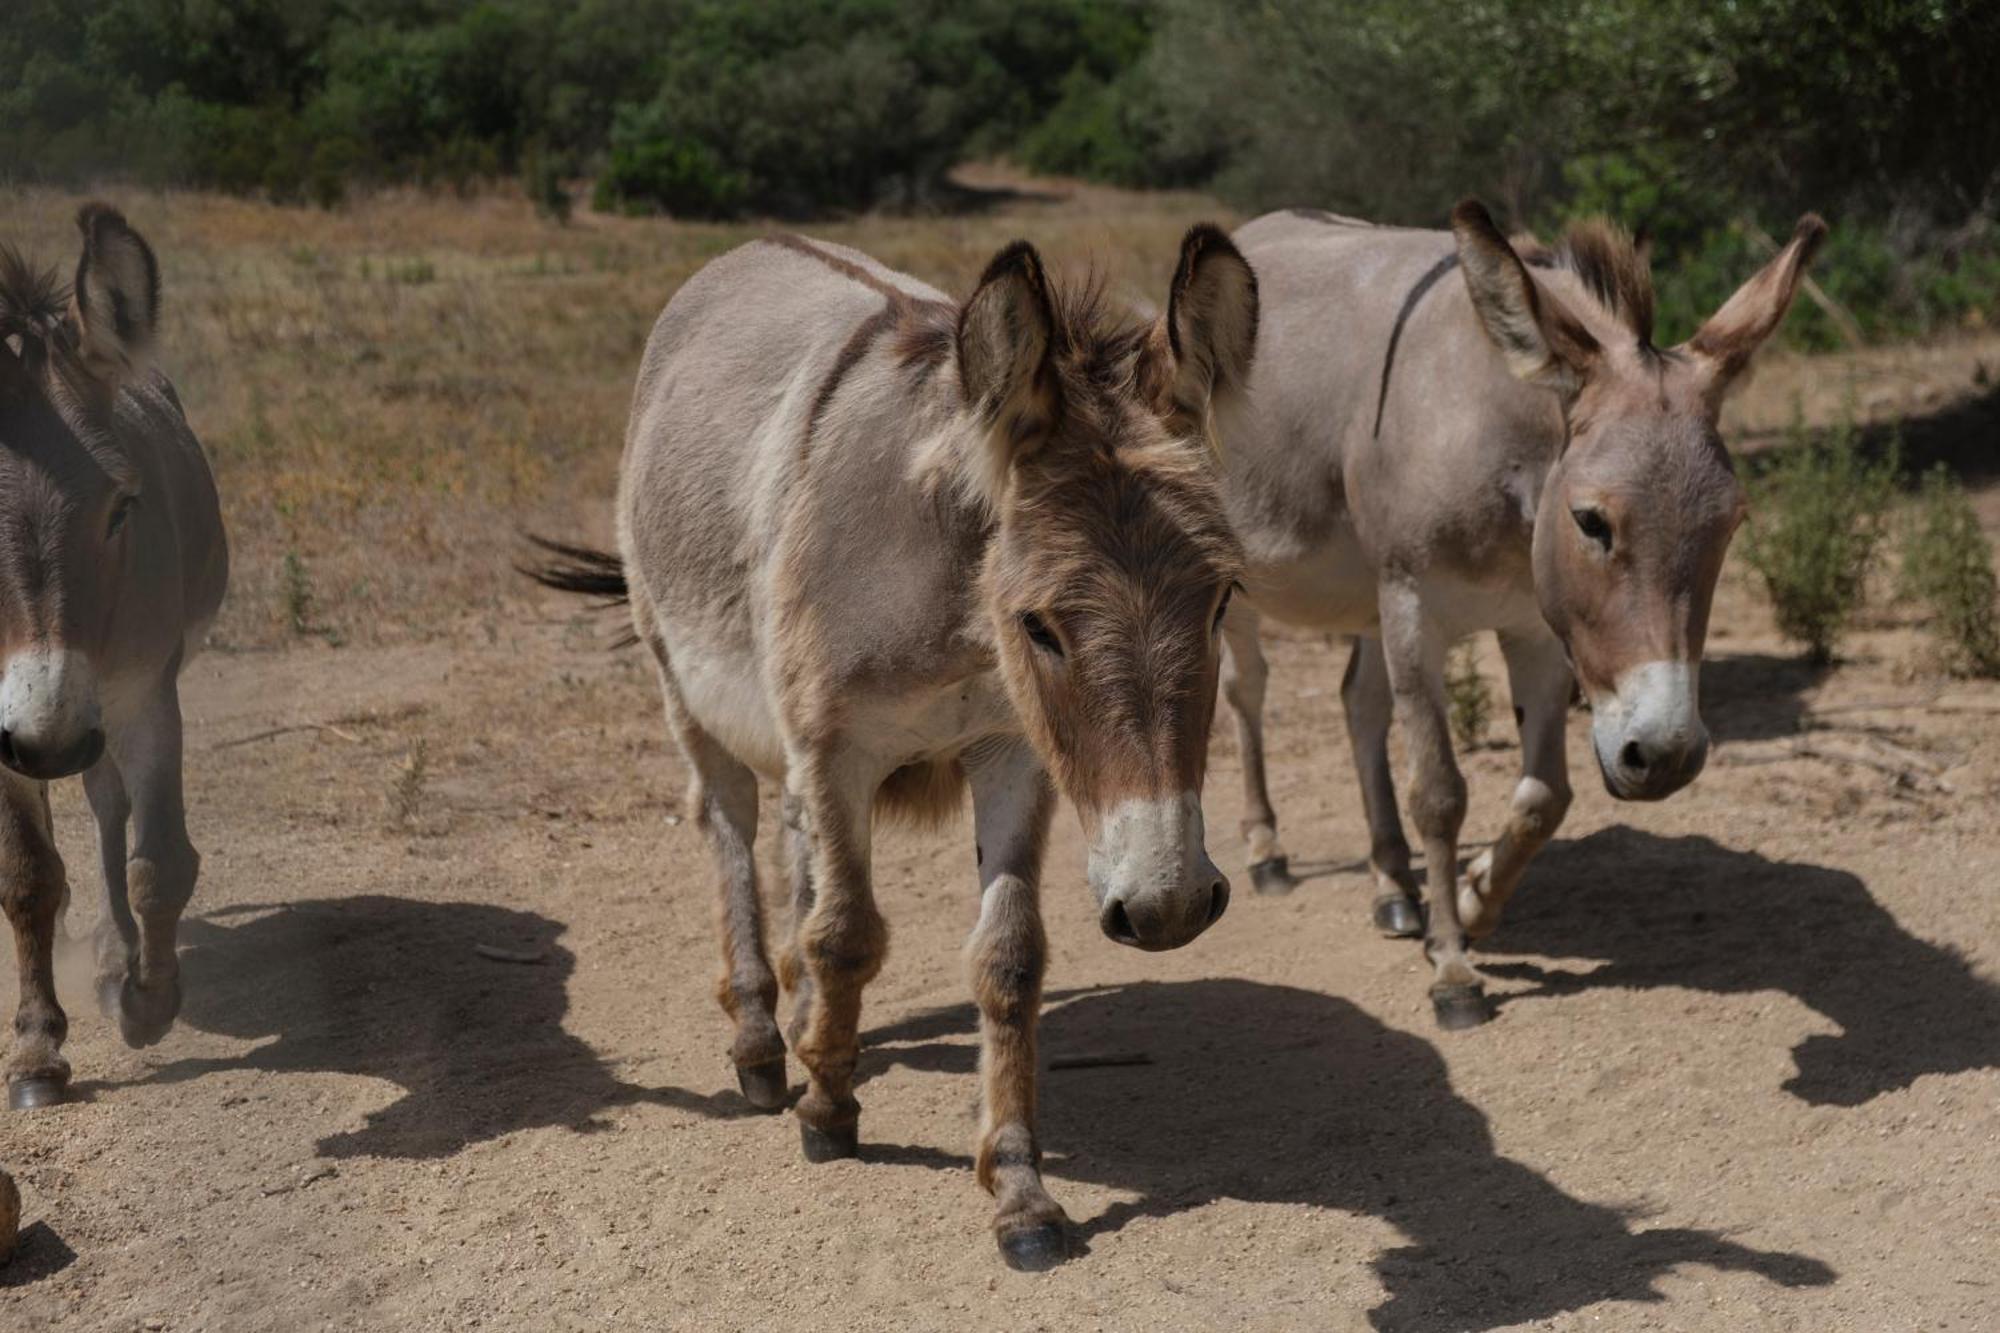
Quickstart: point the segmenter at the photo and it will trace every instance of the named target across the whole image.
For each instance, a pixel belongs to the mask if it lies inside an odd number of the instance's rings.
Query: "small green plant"
[[[1484,743],[1492,712],[1492,700],[1485,681],[1478,668],[1476,642],[1468,639],[1455,648],[1448,659],[1445,684],[1447,695],[1449,724],[1461,748],[1469,749]]]
[[[415,286],[427,285],[437,279],[437,270],[433,261],[423,257],[414,257],[400,262],[393,260],[385,261],[384,275],[390,283]]]
[[[287,550],[282,565],[282,589],[289,625],[294,636],[304,637],[317,632],[312,620],[314,594],[309,571],[303,558],[294,550]]]
[[[2000,623],[1996,623],[1996,587],[1993,549],[1964,490],[1947,467],[1941,463],[1925,475],[1918,503],[1905,531],[1900,572],[1901,590],[1930,610],[1930,630],[1940,640],[1949,670],[1973,676],[2000,676]]]
[[[1861,452],[1858,429],[1849,421],[1833,429],[1822,441],[1811,442],[1802,423],[1794,423],[1786,449],[1750,483],[1751,519],[1744,534],[1744,555],[1763,582],[1782,634],[1804,645],[1808,661],[1822,665],[1831,661],[1839,638],[1859,606],[1885,530],[1899,465],[1893,446],[1885,457],[1870,460]]]
[[[389,807],[393,823],[402,828],[413,827],[421,815],[428,775],[428,749],[426,740],[419,736],[411,744],[403,764],[399,767],[390,788]]]

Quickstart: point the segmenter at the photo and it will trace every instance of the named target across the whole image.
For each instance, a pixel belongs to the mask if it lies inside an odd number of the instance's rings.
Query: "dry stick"
[[[473,947],[475,954],[493,961],[517,964],[538,964],[544,961],[546,956],[546,950],[523,951],[506,949],[482,943],[475,943]]]
[[[310,730],[322,731],[350,743],[360,743],[361,738],[330,723],[305,722],[272,728],[246,736],[217,743],[210,749],[221,750],[249,744],[283,735]]]
[[[1900,747],[1887,747],[1901,752],[1917,763],[1902,762],[1873,755],[1826,748],[1801,737],[1774,752],[1746,755],[1739,753],[1726,761],[1730,767],[1751,767],[1785,762],[1795,759],[1815,759],[1831,763],[1844,763],[1871,768],[1889,774],[1906,786],[1948,794],[1955,792],[1955,786],[1936,774],[1940,768],[1932,761]]]
[[[1148,1052],[1106,1052],[1051,1056],[1048,1067],[1051,1071],[1095,1068],[1151,1065],[1152,1060]]]

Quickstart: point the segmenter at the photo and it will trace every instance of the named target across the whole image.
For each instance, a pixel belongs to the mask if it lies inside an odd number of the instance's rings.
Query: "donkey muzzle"
[[[30,779],[49,780],[78,773],[98,762],[105,744],[93,668],[85,655],[59,646],[39,645],[10,654],[0,672],[0,764]]]
[[[1661,800],[1688,785],[1704,768],[1711,740],[1698,714],[1698,664],[1661,661],[1647,663],[1623,673],[1611,698],[1593,702],[1593,746],[1608,793],[1620,800]]]
[[[1114,942],[1151,951],[1173,949],[1189,943],[1222,916],[1229,902],[1230,884],[1205,853],[1203,821],[1198,797],[1191,792],[1163,798],[1126,800],[1108,812],[1097,829],[1088,857],[1088,876],[1100,906],[1100,929]]]

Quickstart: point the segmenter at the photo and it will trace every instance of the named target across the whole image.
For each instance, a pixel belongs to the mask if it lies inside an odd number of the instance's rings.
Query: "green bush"
[[[1479,668],[1476,641],[1468,639],[1454,648],[1448,659],[1445,683],[1450,727],[1461,749],[1473,749],[1485,741],[1492,714],[1492,697]]]
[[[1996,584],[1994,552],[1962,487],[1948,468],[1941,463],[1926,474],[1912,518],[1905,530],[1900,574],[1903,593],[1923,604],[1931,614],[1930,629],[1940,642],[1949,669],[1978,676],[2000,676],[2000,623],[1996,623]]]
[[[1750,483],[1751,516],[1743,537],[1744,556],[1763,581],[1781,633],[1803,645],[1809,662],[1830,663],[1840,636],[1860,604],[1886,528],[1898,471],[1895,451],[1872,461],[1861,453],[1857,431],[1851,423],[1836,428],[1820,441],[1809,441],[1802,425],[1794,426],[1789,443]]]

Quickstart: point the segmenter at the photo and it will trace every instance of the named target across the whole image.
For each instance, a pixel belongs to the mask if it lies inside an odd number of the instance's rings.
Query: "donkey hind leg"
[[[115,759],[108,753],[83,774],[83,786],[98,830],[100,861],[105,892],[106,914],[97,926],[94,941],[96,994],[101,1013],[108,1019],[118,1021],[124,980],[137,961],[139,934],[129,901],[127,873],[128,824],[132,811],[130,798]]]
[[[889,934],[873,897],[870,869],[871,814],[876,791],[886,774],[870,761],[836,743],[796,754],[791,763],[791,779],[804,809],[813,903],[798,929],[797,950],[812,989],[795,1050],[808,1072],[808,1089],[796,1106],[804,1155],[814,1163],[857,1155],[859,1104],[853,1095],[862,994],[885,960]]]
[[[785,865],[790,887],[790,913],[779,961],[779,978],[791,1002],[792,1016],[785,1033],[789,1043],[795,1050],[803,1033],[812,998],[811,978],[800,951],[800,930],[813,909],[812,846],[805,803],[788,785],[781,802]]]
[[[1024,743],[1007,741],[969,753],[966,765],[974,800],[976,845],[982,894],[980,916],[966,946],[967,970],[980,1016],[982,1109],[976,1153],[977,1179],[996,1198],[995,1234],[1005,1262],[1017,1269],[1042,1270],[1067,1257],[1067,1217],[1043,1187],[1036,1133],[1036,1034],[1047,949],[1038,896],[1042,854],[1054,806],[1053,791],[1038,760]]]
[[[1565,750],[1565,730],[1573,679],[1559,641],[1545,632],[1524,634],[1502,633],[1499,640],[1505,657],[1522,746],[1522,774],[1512,795],[1508,822],[1496,843],[1472,861],[1459,895],[1460,914],[1469,936],[1477,940],[1492,932],[1532,858],[1553,837],[1571,802]]]
[[[1408,793],[1412,819],[1422,839],[1426,858],[1425,950],[1436,971],[1430,993],[1437,1023],[1448,1030],[1475,1026],[1490,1018],[1481,980],[1467,956],[1467,940],[1458,915],[1457,847],[1466,807],[1466,784],[1455,762],[1444,693],[1445,637],[1427,615],[1417,588],[1402,583],[1384,583],[1380,595],[1382,643],[1398,721],[1404,730],[1411,769]]]
[[[1269,799],[1263,737],[1262,713],[1269,671],[1259,640],[1259,616],[1243,597],[1234,598],[1224,618],[1224,652],[1220,688],[1236,719],[1244,789],[1244,813],[1240,827],[1247,844],[1250,876],[1256,892],[1285,895],[1296,887],[1287,855],[1278,841],[1276,813]]]
[[[171,1027],[182,1003],[177,951],[178,924],[197,883],[201,859],[187,835],[183,790],[182,720],[175,679],[170,672],[146,704],[136,721],[112,734],[109,751],[130,792],[132,845],[124,876],[125,895],[137,939],[117,994],[117,1012],[123,1041],[134,1048],[157,1044]]]
[[[1423,933],[1423,919],[1418,907],[1419,891],[1399,813],[1388,744],[1394,702],[1384,652],[1379,639],[1355,637],[1340,687],[1350,743],[1370,835],[1370,865],[1378,891],[1370,910],[1375,928],[1391,938],[1415,938]]]
[[[754,848],[759,812],[756,776],[687,713],[661,644],[651,636],[646,639],[656,661],[667,718],[691,771],[688,806],[715,854],[719,879],[719,916],[723,966],[715,989],[719,1003],[732,1020],[734,1032],[729,1051],[743,1095],[756,1109],[782,1111],[788,1096],[785,1049],[776,1021],[777,980],[768,958]]]
[[[56,1104],[62,1100],[71,1069],[59,1051],[67,1035],[67,1020],[55,993],[53,954],[57,919],[66,893],[64,868],[49,829],[45,785],[7,772],[0,775],[0,904],[14,933],[20,989],[12,1042],[5,1065],[10,1109],[21,1110]]]

